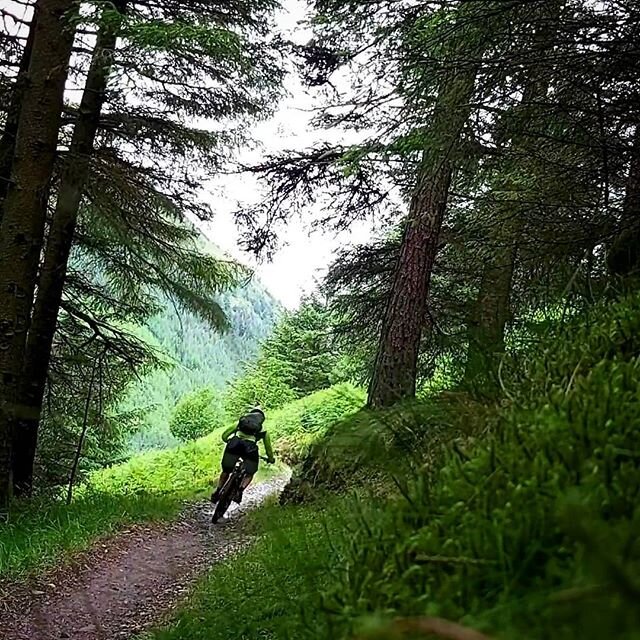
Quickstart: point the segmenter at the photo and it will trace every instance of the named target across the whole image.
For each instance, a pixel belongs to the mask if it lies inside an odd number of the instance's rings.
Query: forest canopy
[[[257,176],[265,195],[235,214],[247,250],[269,255],[289,221],[300,215],[311,225],[341,231],[362,220],[375,221],[380,236],[368,244],[341,248],[316,294],[319,298],[280,325],[255,364],[238,361],[257,351],[254,345],[220,365],[227,373],[191,386],[216,386],[244,370],[224,403],[236,413],[260,395],[273,407],[339,380],[368,384],[369,407],[388,407],[444,380],[489,394],[498,387],[502,355],[527,341],[541,319],[574,312],[635,282],[638,269],[638,11],[632,3],[555,0],[530,1],[338,2],[319,0],[309,5],[310,41],[289,41],[276,29],[276,2],[164,2],[157,0],[80,3],[69,0],[41,0],[17,4],[23,15],[4,8],[0,160],[0,309],[0,443],[1,495],[30,495],[38,443],[58,441],[71,453],[88,432],[109,432],[115,424],[139,423],[139,400],[122,404],[132,379],[167,363],[165,338],[144,340],[168,305],[218,331],[241,331],[243,320],[220,296],[245,281],[247,270],[204,245],[197,226],[211,221],[213,212],[202,198],[201,182],[224,172],[238,170]],[[252,124],[274,113],[287,71],[296,74],[315,97],[316,146],[268,155],[248,166],[237,153],[250,141]],[[256,340],[266,338],[273,311],[254,308],[266,330],[257,329]],[[170,345],[172,359],[190,351],[186,345]],[[172,389],[169,406],[192,388]],[[161,385],[163,373],[145,379]],[[343,144],[331,142],[343,131]]]

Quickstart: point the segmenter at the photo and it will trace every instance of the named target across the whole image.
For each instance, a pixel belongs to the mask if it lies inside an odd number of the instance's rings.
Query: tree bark
[[[8,191],[11,180],[11,168],[13,162],[20,110],[27,83],[29,66],[35,33],[36,15],[34,11],[28,35],[7,112],[5,126],[0,142],[0,224],[2,220],[3,204]]]
[[[478,295],[469,319],[468,330],[469,345],[464,378],[466,384],[490,383],[495,381],[496,365],[505,351],[505,330],[511,316],[511,308],[510,304],[513,276],[517,251],[517,231],[512,237],[506,237],[506,242],[487,263],[483,270]]]
[[[52,348],[73,239],[82,197],[88,173],[108,81],[113,62],[113,55],[119,29],[117,21],[107,20],[98,33],[91,63],[88,73],[68,154],[62,170],[55,210],[49,230],[27,341],[19,403],[28,408],[28,414],[16,420],[14,427],[14,460],[13,475],[15,492],[19,495],[28,495],[32,492],[34,462],[37,446],[38,427],[42,409]],[[126,0],[113,3],[119,14],[124,12]]]
[[[11,461],[12,423],[29,409],[16,404],[26,345],[26,335],[29,323],[46,219],[46,196],[53,169],[62,110],[65,84],[74,33],[66,17],[78,6],[73,0],[39,0],[35,8],[38,13],[28,74],[28,83],[24,92],[18,125],[10,185],[4,204],[4,211],[0,228],[0,503],[12,495]]]
[[[636,125],[632,143],[630,164],[625,189],[620,227],[620,231],[615,238],[607,254],[607,263],[611,273],[624,279],[630,276],[635,277],[640,275],[640,125]]]
[[[368,392],[368,406],[376,408],[390,405],[400,400],[415,397],[417,364],[422,333],[425,325],[431,275],[439,244],[439,239],[462,130],[469,116],[469,102],[474,88],[477,69],[474,65],[452,73],[443,82],[430,129],[430,146],[424,152],[411,202],[390,297],[385,312],[373,375]]]
[[[446,159],[440,167],[430,170],[425,169],[412,196],[408,221],[403,237],[391,295],[386,310],[372,379],[369,389],[368,403],[370,407],[388,406],[401,399],[415,396],[416,374],[420,343],[426,315],[428,294],[432,269],[438,247],[438,240],[446,207],[453,166]]]

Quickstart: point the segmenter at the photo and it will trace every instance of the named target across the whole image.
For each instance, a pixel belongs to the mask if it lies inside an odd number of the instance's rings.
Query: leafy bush
[[[230,385],[227,391],[224,404],[227,415],[239,417],[257,405],[261,406],[265,411],[278,409],[297,398],[296,394],[289,386],[279,367],[272,362],[272,366],[255,366]]]
[[[279,410],[267,415],[265,426],[269,432],[273,434],[278,454],[288,464],[296,464],[305,456],[310,446],[325,437],[328,430],[349,415],[354,414],[363,406],[365,399],[363,391],[347,383],[343,383],[317,392],[288,404]]]
[[[204,388],[183,396],[176,405],[169,424],[171,433],[175,437],[184,442],[202,437],[224,424],[224,412],[218,396],[211,388]]]

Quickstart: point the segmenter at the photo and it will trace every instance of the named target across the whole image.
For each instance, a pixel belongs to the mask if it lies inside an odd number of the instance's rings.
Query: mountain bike
[[[244,460],[239,459],[224,485],[220,491],[220,496],[211,519],[211,523],[215,524],[224,516],[234,498],[239,492],[243,480],[247,474]],[[260,460],[269,461],[266,457],[260,456]]]

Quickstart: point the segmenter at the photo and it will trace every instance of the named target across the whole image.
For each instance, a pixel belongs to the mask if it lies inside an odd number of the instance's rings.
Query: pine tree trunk
[[[20,109],[27,84],[27,76],[33,45],[36,27],[36,14],[34,10],[27,40],[22,55],[18,72],[7,111],[4,131],[0,140],[0,224],[2,220],[3,203],[9,188],[11,177],[11,168],[13,162]]]
[[[511,317],[511,296],[518,244],[521,238],[526,212],[522,211],[517,196],[518,185],[514,184],[507,171],[506,175],[498,177],[494,185],[494,193],[512,193],[516,196],[499,203],[492,214],[494,233],[490,242],[494,247],[484,265],[478,295],[468,321],[468,351],[464,382],[475,387],[489,385],[496,382],[499,362],[505,351],[505,329]],[[506,153],[514,158],[511,164],[526,172],[526,161],[535,151],[535,132],[530,129],[545,122],[540,117],[541,108],[544,117],[544,106],[549,89],[551,70],[543,66],[535,66],[529,73],[520,104],[515,110],[517,129],[511,135],[510,148]],[[535,39],[535,48],[539,51],[551,51],[557,34],[558,22],[563,0],[551,0],[540,8],[541,27]]]
[[[416,374],[420,343],[426,314],[431,272],[436,255],[452,172],[451,164],[446,160],[433,170],[424,170],[411,201],[409,217],[403,237],[391,295],[386,311],[373,376],[369,390],[368,406],[375,407],[388,406],[401,399],[414,396],[416,388]]]
[[[455,162],[457,158],[460,136],[469,115],[469,103],[474,87],[477,68],[473,64],[454,72],[443,81],[429,134],[430,146],[424,152],[411,202],[390,297],[385,312],[373,375],[368,392],[368,406],[375,408],[386,406],[415,395],[418,356],[422,334],[425,324],[432,268],[435,260]]]
[[[112,65],[118,30],[117,24],[109,19],[98,34],[69,150],[61,175],[56,206],[49,231],[28,335],[19,404],[28,407],[28,415],[16,421],[14,428],[14,460],[13,475],[15,492],[19,495],[29,495],[32,489],[39,420],[41,415],[52,348],[72,244],[80,205],[88,173],[108,80]],[[122,13],[126,2],[115,3],[116,10]]]
[[[515,238],[507,237],[507,243],[501,247],[498,255],[492,256],[483,269],[479,291],[469,321],[468,332],[469,346],[464,379],[467,384],[485,384],[494,382],[498,363],[505,350],[505,329],[511,315],[510,301],[517,246]]]
[[[626,183],[620,227],[620,231],[612,243],[607,255],[607,263],[611,273],[624,279],[631,276],[630,281],[634,278],[640,276],[640,125],[636,125],[632,144],[630,164]]]
[[[73,41],[73,30],[68,26],[67,14],[78,6],[73,0],[40,0],[37,4],[37,19],[27,85],[24,92],[18,126],[10,186],[4,204],[4,211],[0,229],[0,503],[12,495],[11,460],[12,424],[16,418],[29,410],[16,404],[26,345],[26,337],[30,316],[46,219],[46,196],[53,169],[62,110],[65,82]]]

